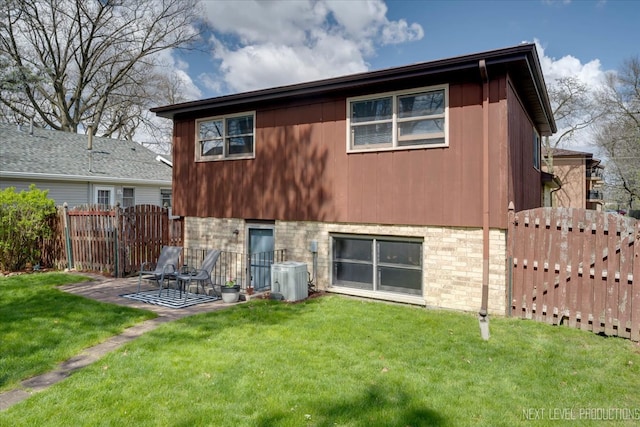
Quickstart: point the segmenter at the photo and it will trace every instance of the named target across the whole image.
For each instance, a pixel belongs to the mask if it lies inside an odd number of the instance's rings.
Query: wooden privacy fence
[[[139,270],[142,261],[156,261],[163,245],[182,246],[183,236],[183,221],[170,219],[167,209],[153,205],[138,205],[127,208],[116,207],[112,208],[88,207],[70,210],[60,207],[55,223],[54,236],[45,243],[43,249],[43,263],[60,268],[66,266],[77,270],[105,273],[120,277]]]
[[[611,336],[618,336],[640,341],[640,221],[615,214],[582,209],[539,208],[515,213],[510,210],[507,248],[510,283],[509,291],[510,315],[533,319],[552,324],[562,324]]]

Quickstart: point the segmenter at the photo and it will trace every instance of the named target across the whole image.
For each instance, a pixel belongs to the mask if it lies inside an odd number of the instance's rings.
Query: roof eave
[[[137,179],[106,176],[67,175],[61,174],[29,173],[10,171],[0,171],[0,177],[16,179],[25,179],[48,180],[70,182],[88,182],[128,184],[170,186],[172,185],[172,180]]]
[[[539,124],[541,133],[547,136],[557,131],[546,89],[536,49],[534,44],[522,44],[517,46],[444,59],[344,76],[321,80],[234,94],[177,104],[156,107],[149,110],[160,117],[172,119],[177,115],[194,113],[205,109],[231,107],[245,104],[274,101],[294,97],[310,96],[375,84],[381,82],[390,82],[415,77],[440,74],[468,69],[477,68],[480,60],[484,59],[489,67],[495,65],[515,64],[523,60],[536,94],[536,100],[540,105],[544,118]]]

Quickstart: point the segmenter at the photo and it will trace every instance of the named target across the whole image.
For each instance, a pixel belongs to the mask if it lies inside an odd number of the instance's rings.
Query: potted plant
[[[222,298],[225,303],[233,303],[237,302],[239,298],[239,294],[240,286],[237,284],[235,279],[229,278],[221,288],[221,294]]]

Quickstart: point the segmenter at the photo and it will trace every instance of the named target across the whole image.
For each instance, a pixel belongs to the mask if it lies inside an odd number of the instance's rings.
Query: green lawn
[[[605,425],[636,425],[640,416],[640,346],[627,340],[601,337],[582,331],[514,319],[491,318],[491,341],[481,340],[476,316],[329,296],[294,304],[259,300],[214,313],[203,314],[162,325],[60,383],[1,413],[0,426],[240,426],[512,426],[565,425],[560,417],[576,417],[569,425],[602,425],[602,420],[588,421],[584,417],[618,417]]]
[[[82,350],[98,343],[145,319],[156,317],[154,313],[102,303],[56,290],[55,286],[91,280],[83,276],[57,273],[37,273],[0,278],[0,391],[15,387],[22,380],[51,370],[59,363],[76,355]]]

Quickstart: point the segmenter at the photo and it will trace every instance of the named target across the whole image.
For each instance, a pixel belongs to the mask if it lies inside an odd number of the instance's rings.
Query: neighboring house
[[[543,151],[544,158],[543,169],[549,171],[549,162],[553,164],[553,173],[560,185],[550,191],[551,197],[551,206],[555,207],[574,208],[601,210],[604,203],[602,189],[602,175],[604,168],[598,159],[594,159],[592,153],[583,152],[554,148],[551,152]]]
[[[488,312],[506,313],[507,277],[505,268],[508,204],[513,202],[517,211],[540,206],[542,198],[540,137],[556,130],[535,45],[524,44],[514,47],[436,61],[160,107],[152,109],[158,116],[173,119],[174,214],[185,217],[185,246],[253,252],[286,247],[289,259],[306,262],[312,272],[313,252],[317,250],[316,284],[328,291],[380,299],[474,311],[485,304],[484,292],[488,292]]]
[[[0,189],[14,187],[19,191],[27,189],[33,183],[40,189],[49,191],[48,196],[56,201],[57,206],[67,202],[70,207],[89,204],[114,205],[118,202],[124,207],[140,204],[171,205],[172,167],[165,162],[157,160],[157,154],[135,142],[95,137],[91,138],[91,147],[86,135],[14,125],[0,124]]]

